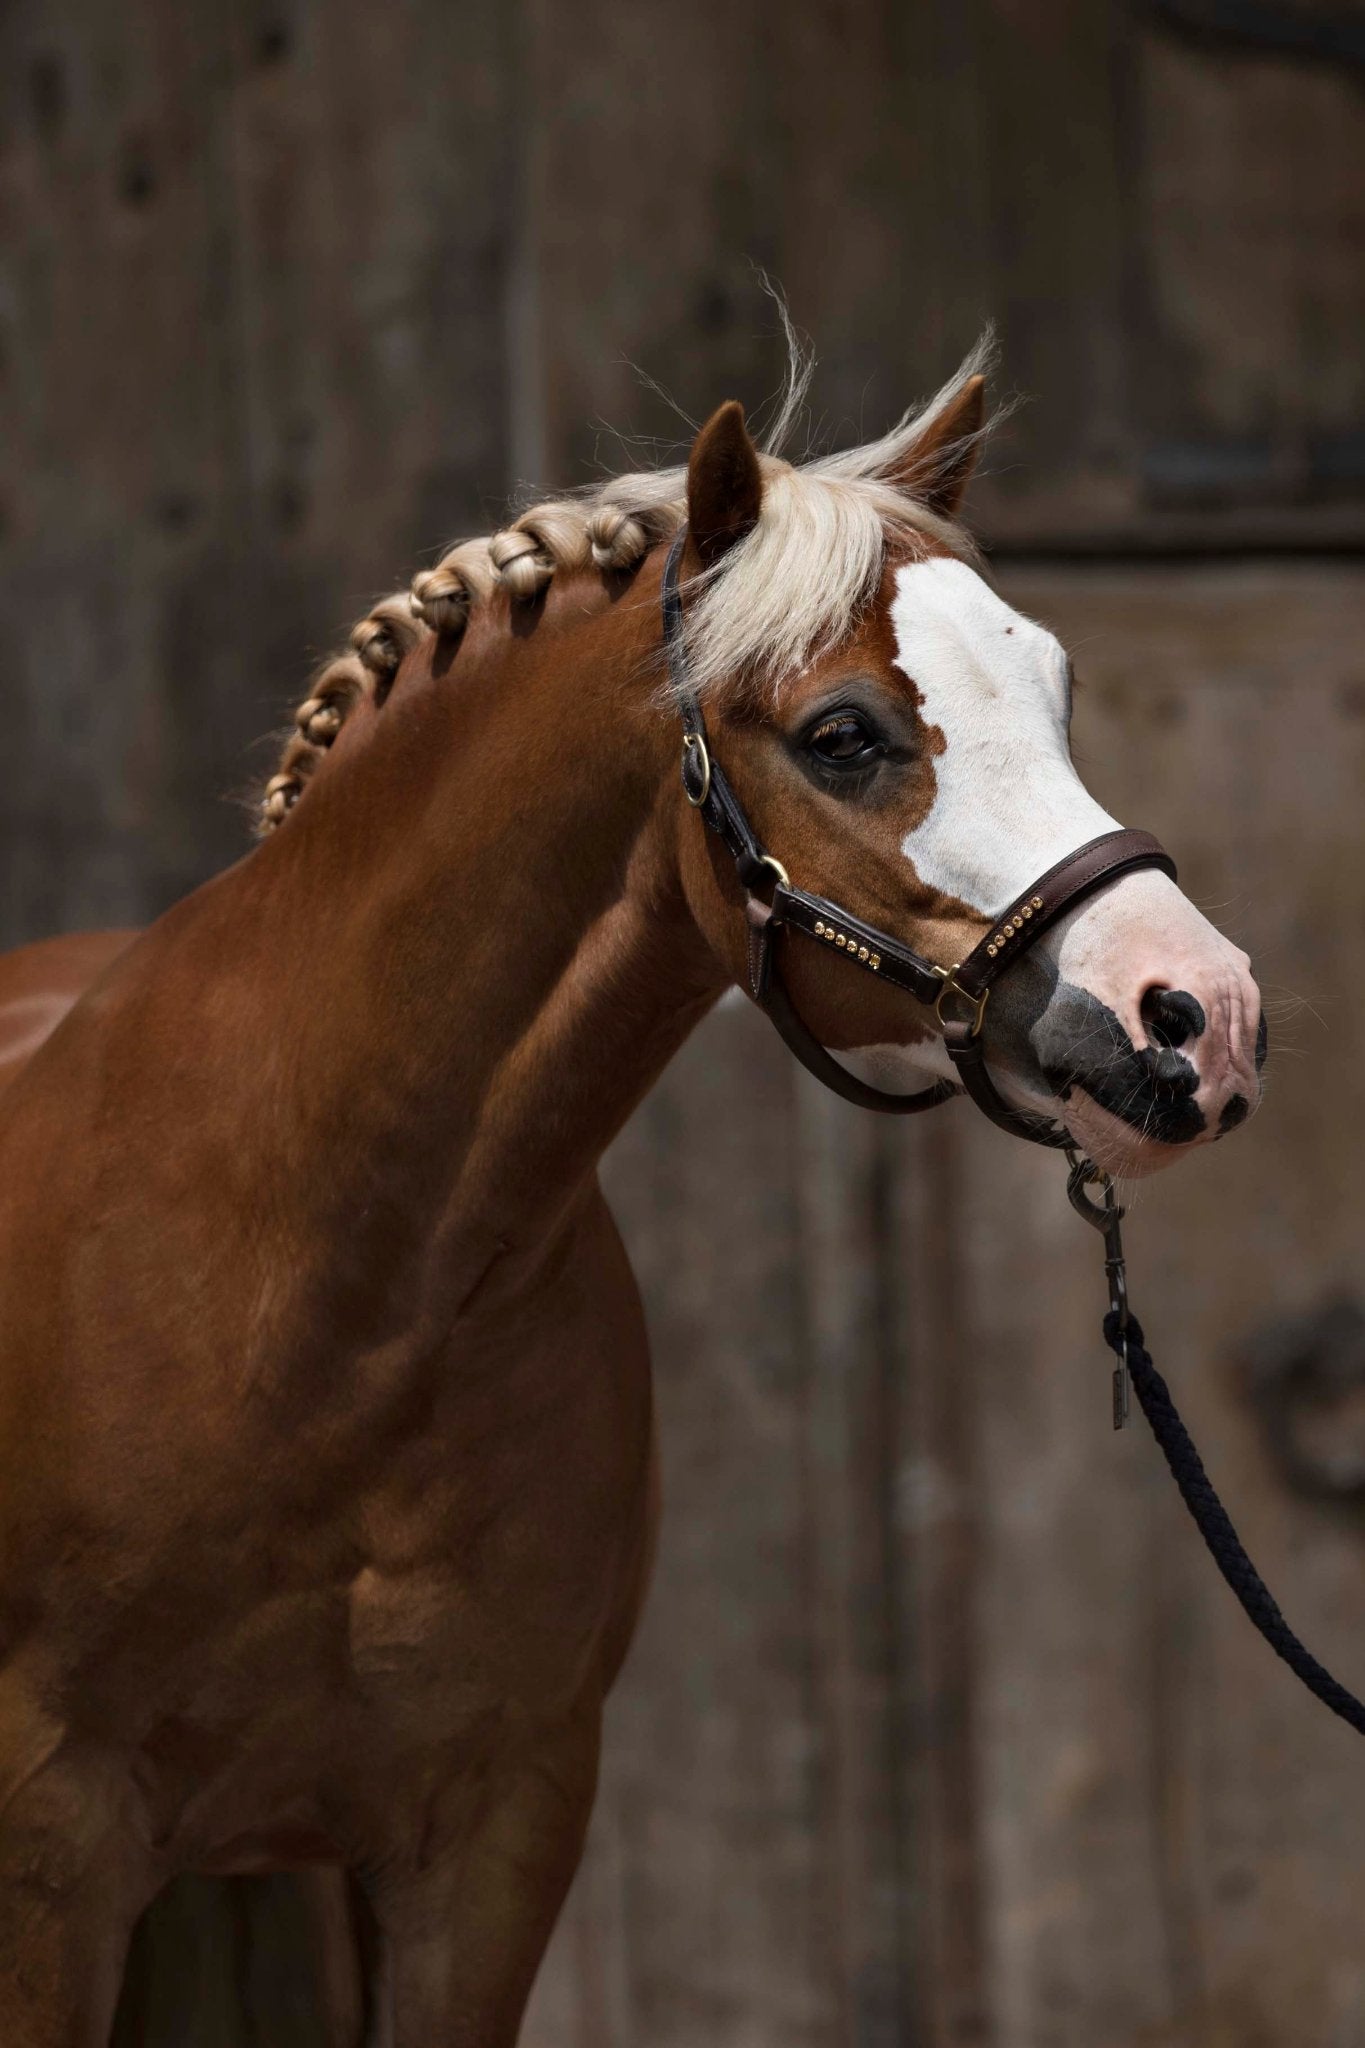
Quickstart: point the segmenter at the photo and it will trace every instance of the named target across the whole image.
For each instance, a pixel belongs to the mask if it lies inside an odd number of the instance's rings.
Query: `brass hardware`
[[[988,957],[994,958],[1013,938],[1043,905],[1043,899],[1036,895],[997,930],[987,947]]]
[[[685,731],[682,742],[684,771],[683,778],[684,793],[689,803],[696,808],[704,807],[710,792],[711,782],[711,764],[708,749],[703,734]],[[687,780],[686,770],[688,751],[692,746],[699,750],[702,772],[700,793],[694,796]]]
[[[780,885],[789,889],[791,885],[788,873],[780,861],[770,854],[764,853],[758,856],[759,863],[772,871]]]
[[[988,987],[979,996],[973,996],[956,981],[960,961],[949,968],[935,966],[933,971],[943,982],[934,1004],[934,1013],[939,1025],[946,1029],[949,1021],[943,1011],[944,1000],[951,994],[958,995],[972,1010],[971,1035],[973,1039],[980,1034],[983,1019],[990,992]]]
[[[875,952],[870,954],[869,963],[870,968],[874,971],[879,971],[881,964],[881,956]]]

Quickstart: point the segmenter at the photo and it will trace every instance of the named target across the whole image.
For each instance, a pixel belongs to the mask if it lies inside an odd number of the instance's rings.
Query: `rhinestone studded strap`
[[[978,996],[1059,918],[1118,875],[1142,868],[1154,868],[1176,879],[1176,865],[1153,834],[1137,829],[1117,829],[1088,841],[1051,867],[1019,895],[955,971],[957,985],[969,998]]]

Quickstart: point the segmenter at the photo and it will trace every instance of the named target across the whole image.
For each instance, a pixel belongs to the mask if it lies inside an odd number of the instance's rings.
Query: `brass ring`
[[[780,861],[770,854],[764,853],[758,856],[759,864],[766,866],[773,871],[779,883],[784,887],[790,889],[791,885],[788,873]]]
[[[941,979],[942,985],[934,1003],[934,1014],[940,1026],[946,1030],[949,1022],[942,1011],[945,998],[951,994],[956,995],[972,1008],[973,1013],[970,1030],[973,1038],[979,1036],[990,991],[989,986],[975,997],[959,985],[956,978],[960,962],[948,968],[935,966],[934,971]]]
[[[684,792],[688,802],[695,808],[702,808],[706,802],[711,788],[711,766],[709,752],[704,737],[698,732],[685,732],[682,740],[684,769],[683,778]],[[700,794],[694,795],[687,779],[686,768],[689,747],[699,748],[702,771]]]

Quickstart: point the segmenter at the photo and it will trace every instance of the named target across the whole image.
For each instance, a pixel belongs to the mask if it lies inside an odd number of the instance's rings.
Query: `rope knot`
[[[1135,1351],[1145,1351],[1145,1343],[1142,1328],[1136,1316],[1130,1310],[1125,1328],[1121,1326],[1119,1312],[1112,1309],[1105,1314],[1103,1326],[1105,1341],[1117,1355],[1121,1355],[1125,1337],[1130,1355]]]

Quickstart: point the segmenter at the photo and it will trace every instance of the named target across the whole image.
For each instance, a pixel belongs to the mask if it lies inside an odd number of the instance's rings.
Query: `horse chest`
[[[604,1605],[602,1583],[580,1585],[566,1602],[562,1588],[550,1593],[543,1574],[520,1570],[481,1580],[466,1572],[430,1564],[405,1570],[362,1569],[351,1585],[347,1605],[346,1655],[352,1686],[365,1706],[389,1724],[444,1740],[506,1702],[520,1702],[552,1714],[577,1694],[600,1632]]]

